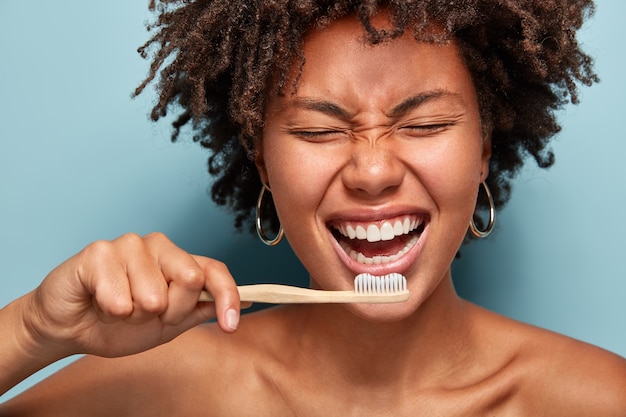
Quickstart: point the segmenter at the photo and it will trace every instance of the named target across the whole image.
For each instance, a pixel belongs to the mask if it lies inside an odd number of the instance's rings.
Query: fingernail
[[[236,310],[232,309],[228,309],[225,314],[226,324],[227,327],[232,330],[236,330],[238,326],[239,320],[239,316]]]

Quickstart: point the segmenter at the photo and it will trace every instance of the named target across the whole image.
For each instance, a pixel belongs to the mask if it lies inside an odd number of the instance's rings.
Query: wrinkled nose
[[[345,186],[351,190],[360,194],[372,197],[376,197],[387,194],[394,191],[403,181],[405,174],[405,166],[389,147],[390,144],[376,141],[374,142],[362,142],[353,144],[354,148],[352,153],[350,162],[345,167],[342,173],[342,179]]]

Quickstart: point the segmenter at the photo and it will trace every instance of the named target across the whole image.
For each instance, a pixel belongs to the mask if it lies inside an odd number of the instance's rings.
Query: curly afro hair
[[[138,51],[152,60],[149,74],[134,94],[140,94],[152,81],[157,85],[158,98],[150,117],[156,121],[171,109],[177,112],[173,125],[172,140],[176,140],[185,125],[192,133],[193,139],[211,151],[207,168],[215,178],[210,195],[217,204],[229,207],[235,213],[235,227],[240,230],[245,223],[253,230],[252,218],[261,184],[253,162],[253,140],[261,132],[266,97],[297,86],[288,84],[290,70],[305,65],[302,49],[303,37],[312,27],[322,27],[343,16],[356,15],[362,23],[367,40],[373,44],[397,37],[410,30],[418,41],[441,42],[453,38],[457,41],[476,86],[483,125],[493,141],[488,182],[498,208],[509,199],[512,179],[529,155],[542,167],[552,166],[555,157],[547,147],[548,141],[561,129],[554,113],[568,102],[577,103],[577,85],[598,82],[591,58],[580,49],[575,33],[595,10],[591,0],[394,0],[390,1],[238,0],[151,0],[150,9],[157,12],[156,20],[148,28],[153,35]],[[389,11],[392,30],[377,30],[369,20],[383,7]],[[444,29],[435,35],[428,29],[434,24]]]

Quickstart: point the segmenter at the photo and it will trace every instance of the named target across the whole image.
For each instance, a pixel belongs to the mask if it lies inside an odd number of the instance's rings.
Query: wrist
[[[17,300],[17,309],[18,319],[21,324],[19,333],[20,339],[19,341],[25,353],[29,354],[35,358],[42,358],[50,357],[54,361],[69,356],[73,354],[68,345],[62,343],[63,333],[62,329],[57,329],[54,322],[46,318],[46,315],[41,303],[38,302],[38,291],[34,290]]]
[[[0,395],[35,372],[56,361],[70,355],[60,350],[58,345],[43,337],[40,326],[41,322],[37,317],[37,313],[32,304],[33,292],[14,300],[0,311]]]

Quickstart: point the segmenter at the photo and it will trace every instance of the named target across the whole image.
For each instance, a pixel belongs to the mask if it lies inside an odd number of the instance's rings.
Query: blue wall
[[[227,262],[239,282],[276,281],[306,285],[306,275],[284,243],[277,248],[266,248],[249,235],[232,233],[230,215],[214,207],[207,195],[206,154],[190,141],[170,144],[168,123],[153,125],[147,118],[152,97],[128,98],[148,68],[134,50],[148,37],[142,23],[149,18],[144,2],[118,0],[107,2],[66,1],[59,3],[0,2],[0,260],[0,307],[36,286],[52,268],[93,240],[113,238],[130,231],[142,234],[159,230],[169,235],[174,242],[190,252],[210,255]],[[582,104],[565,112],[561,118],[565,127],[554,146],[558,163],[548,172],[530,166],[520,175],[509,207],[499,214],[497,232],[487,240],[464,247],[461,260],[455,264],[455,278],[461,294],[480,304],[518,319],[552,329],[626,355],[626,302],[626,269],[623,262],[626,224],[622,219],[626,200],[624,157],[626,150],[624,99],[626,87],[620,75],[624,66],[624,36],[610,37],[621,27],[626,5],[618,0],[600,0],[596,16],[582,38],[596,61],[603,83],[582,91]],[[30,379],[7,395],[15,393],[49,373],[54,367]]]

